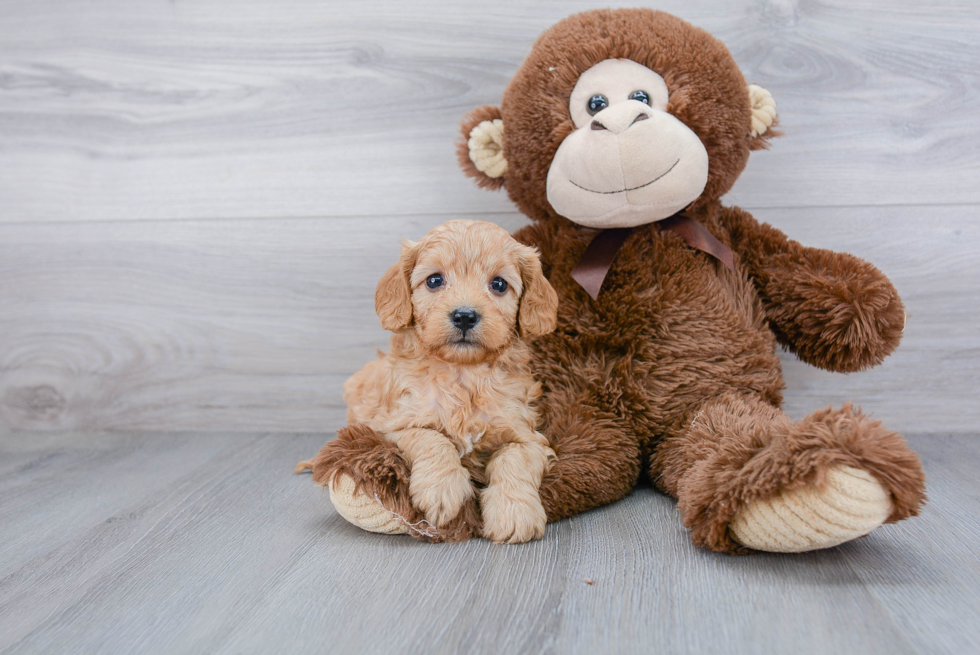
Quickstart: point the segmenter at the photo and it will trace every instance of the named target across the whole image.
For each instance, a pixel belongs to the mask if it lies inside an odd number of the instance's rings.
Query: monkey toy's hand
[[[849,254],[802,246],[771,226],[759,223],[747,213],[734,208],[724,210],[734,246],[760,293],[770,325],[780,342],[807,363],[832,371],[853,372],[877,365],[897,347],[903,333],[906,318],[903,304],[895,288],[884,274],[869,263]]]

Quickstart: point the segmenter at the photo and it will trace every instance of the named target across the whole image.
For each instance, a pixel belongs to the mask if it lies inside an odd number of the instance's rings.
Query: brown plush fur
[[[903,303],[889,280],[874,266],[849,254],[805,247],[788,239],[779,231],[767,225],[760,225],[746,212],[737,208],[723,209],[723,222],[766,307],[769,324],[779,341],[806,362],[831,371],[855,372],[878,364],[899,345],[905,323]]]
[[[904,320],[902,301],[888,279],[876,268],[852,256],[803,246],[737,208],[722,208],[718,198],[730,188],[746,164],[750,151],[764,146],[773,132],[751,138],[747,84],[725,46],[705,32],[669,15],[643,9],[593,11],[569,17],[543,34],[509,85],[499,112],[504,121],[505,188],[511,198],[535,223],[514,235],[541,252],[543,270],[560,297],[557,331],[533,342],[532,370],[543,388],[541,428],[558,456],[539,492],[551,521],[624,497],[645,471],[663,491],[677,497],[684,522],[696,543],[714,550],[739,552],[727,529],[735,513],[749,503],[810,483],[820,485],[830,466],[845,465],[867,470],[892,494],[892,521],[915,515],[924,500],[924,478],[917,458],[898,435],[849,407],[817,411],[795,425],[779,409],[783,384],[776,345],[782,343],[809,363],[834,371],[856,371],[878,363],[898,345]],[[711,159],[705,192],[686,211],[735,252],[735,272],[653,224],[636,228],[616,257],[596,301],[569,276],[594,234],[556,214],[546,199],[546,178],[554,153],[573,128],[567,98],[580,73],[606,58],[630,58],[663,75],[671,94],[668,110],[699,135]],[[360,463],[355,480],[377,485],[388,469]],[[464,138],[476,120],[497,116],[492,108],[482,108],[462,125]],[[466,173],[479,179],[480,173],[460,157]],[[345,467],[365,457],[351,449]]]

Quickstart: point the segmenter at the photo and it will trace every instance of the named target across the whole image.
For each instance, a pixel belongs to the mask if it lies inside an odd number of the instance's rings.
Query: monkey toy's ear
[[[752,84],[748,86],[751,109],[751,124],[749,136],[750,150],[766,149],[770,138],[783,134],[774,129],[778,123],[776,104],[771,93],[763,87]]]
[[[486,105],[478,108],[469,113],[461,123],[461,138],[457,143],[457,153],[459,162],[465,174],[475,179],[479,187],[497,190],[503,186],[507,167],[507,162],[504,155],[504,126],[500,109],[495,106]]]

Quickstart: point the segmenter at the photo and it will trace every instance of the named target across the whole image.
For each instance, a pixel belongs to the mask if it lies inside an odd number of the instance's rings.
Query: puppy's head
[[[398,263],[391,267],[378,284],[376,295],[376,309],[384,328],[393,331],[413,328],[420,345],[427,353],[454,363],[476,363],[492,358],[516,338],[537,336],[551,332],[557,323],[557,295],[543,275],[536,250],[516,242],[503,228],[483,221],[453,220],[435,228],[418,241],[405,243]]]

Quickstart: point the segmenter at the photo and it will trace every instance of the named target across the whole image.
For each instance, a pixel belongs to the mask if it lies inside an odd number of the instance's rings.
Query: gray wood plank
[[[6,1],[0,26],[0,222],[213,218],[304,217],[510,211],[505,195],[480,192],[458,172],[453,151],[457,120],[477,105],[496,102],[537,34],[567,14],[594,6],[593,2],[530,3],[366,2],[223,0],[204,3],[133,3],[123,0],[76,3]],[[844,2],[665,0],[655,4],[713,32],[728,43],[749,80],[766,86],[776,95],[787,136],[756,156],[731,196],[747,207],[980,202],[980,124],[977,120],[980,11],[972,0],[933,2]]]
[[[388,342],[372,310],[374,287],[385,269],[397,259],[399,235],[419,236],[441,219],[411,218],[366,221],[362,219],[159,223],[149,231],[139,222],[53,226],[0,226],[0,374],[0,428],[43,428],[124,427],[131,420],[145,429],[217,427],[288,431],[325,429],[326,411],[340,404],[340,384]]]
[[[320,444],[321,435],[115,434],[59,433],[37,443],[26,433],[0,437],[0,459],[14,451],[40,457],[64,449],[93,453],[84,469],[69,459],[46,460],[49,472],[72,475],[72,488],[83,493],[127,475],[107,453],[116,448],[136,455],[142,442],[148,457],[130,458],[129,475],[157,475],[153,469],[168,469],[171,479],[116,497],[78,523],[67,510],[49,506],[50,489],[24,481],[33,504],[18,505],[12,516],[34,515],[64,529],[60,539],[45,538],[13,571],[0,576],[0,653],[54,652],[212,653],[328,650],[332,653],[443,652],[627,653],[656,651],[675,653],[960,653],[976,651],[980,633],[973,619],[980,604],[980,581],[977,467],[980,447],[975,436],[913,438],[929,477],[930,503],[921,517],[879,530],[869,537],[835,549],[797,556],[761,555],[737,558],[706,553],[690,545],[671,500],[644,487],[617,504],[549,526],[544,541],[515,547],[494,546],[484,541],[439,546],[361,532],[342,521],[308,477],[290,475],[291,463]],[[7,487],[0,489],[0,508],[8,507]]]
[[[295,555],[295,548],[313,543],[316,534],[306,531],[298,544],[291,540],[290,521],[280,522],[288,505],[300,509],[293,520],[304,513],[296,495],[290,500],[283,485],[298,491],[283,460],[274,469],[269,466],[273,460],[291,459],[292,454],[283,452],[281,440],[256,440],[256,435],[231,440],[232,435],[188,435],[183,440],[166,437],[151,444],[167,446],[184,461],[180,469],[151,457],[130,466],[133,471],[146,475],[159,465],[181,474],[159,488],[147,488],[118,500],[115,511],[90,523],[85,531],[77,531],[70,546],[61,545],[31,560],[25,567],[3,580],[4,598],[0,603],[0,633],[17,650],[36,652],[170,652],[171,631],[179,627],[185,639],[191,638],[192,618],[209,612],[205,599],[223,606],[222,615],[233,619],[235,610],[225,594],[232,593],[234,602],[247,605],[249,596],[238,585],[251,585]],[[186,446],[202,440],[222,451],[202,458]],[[101,475],[115,476],[109,468],[91,468],[89,485],[98,485]],[[231,503],[230,512],[222,513],[213,505],[218,498]],[[149,632],[143,629],[142,618],[158,626]],[[302,439],[308,449],[320,439]],[[88,442],[84,435],[69,435],[77,441]],[[200,588],[210,588],[208,594],[198,593]],[[213,539],[214,549],[203,547]],[[284,538],[291,548],[283,551]]]
[[[919,652],[980,653],[980,628],[976,619],[980,614],[980,492],[977,488],[976,462],[980,460],[980,441],[934,436],[927,439],[913,439],[911,444],[920,450],[926,468],[929,502],[921,518],[901,524],[891,531],[889,541],[877,540],[872,548],[855,549],[847,553],[846,563],[864,583],[893,622],[901,627],[905,640]],[[925,589],[930,598],[927,603],[906,592],[911,588]]]
[[[416,237],[450,216],[164,222],[108,222],[48,225],[0,224],[0,418],[0,429],[228,430],[313,431],[330,430],[329,413],[341,406],[340,384],[388,343],[373,311],[373,290],[384,270],[396,259],[400,237]],[[787,411],[796,418],[827,404],[854,400],[897,429],[912,432],[950,431],[974,434],[980,411],[973,398],[980,385],[980,267],[974,252],[980,233],[976,219],[978,207],[972,206],[827,208],[759,210],[755,213],[806,244],[849,251],[872,261],[894,280],[908,305],[909,319],[903,346],[878,369],[846,376],[815,370],[785,355]],[[469,215],[493,220],[512,230],[525,222],[521,215]]]
[[[114,513],[137,495],[152,493],[171,485],[187,473],[184,467],[217,457],[245,441],[226,435],[207,440],[171,435],[159,440],[108,435],[94,435],[74,441],[63,436],[56,440],[34,432],[11,436],[12,446],[3,449],[13,460],[19,454],[30,453],[30,460],[0,476],[0,522],[5,536],[0,542],[0,578],[8,575],[29,560],[63,542],[75,530],[103,521],[130,520],[133,516],[114,517]]]

